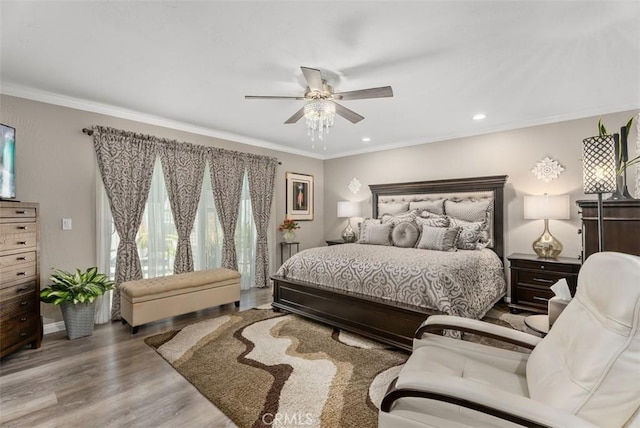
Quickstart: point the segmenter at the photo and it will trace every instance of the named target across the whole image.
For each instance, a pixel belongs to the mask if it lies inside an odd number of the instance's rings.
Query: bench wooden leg
[[[236,308],[239,308],[240,304],[240,301],[235,301],[234,303]]]
[[[131,334],[134,335],[138,332],[138,326],[132,326],[131,329]]]
[[[121,318],[121,321],[122,325],[126,325],[127,323],[125,319],[123,318]]]

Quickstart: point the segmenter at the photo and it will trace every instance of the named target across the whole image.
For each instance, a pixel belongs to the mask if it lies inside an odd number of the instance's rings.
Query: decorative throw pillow
[[[414,211],[405,212],[400,214],[393,215],[387,214],[383,214],[381,218],[382,223],[391,223],[394,227],[398,224],[402,222],[412,222],[416,220],[417,215]]]
[[[455,245],[460,229],[456,227],[451,228],[433,227],[424,224],[421,235],[417,248],[441,251],[455,251],[456,249]]]
[[[421,216],[416,218],[416,223],[420,226],[427,225],[433,227],[447,227],[450,225],[449,218],[446,216],[433,215],[427,218]]]
[[[358,223],[358,238],[362,236],[362,229],[364,224],[379,224],[381,223],[381,219],[364,218],[363,221]]]
[[[361,229],[360,239],[359,239],[358,243],[363,244],[380,245],[384,245],[388,246],[391,245],[391,234],[392,224],[378,224],[371,222],[363,222]]]
[[[456,243],[456,247],[460,249],[471,250],[483,249],[489,245],[489,239],[486,221],[476,222],[467,222],[459,219],[451,218],[450,221],[450,225],[456,227],[460,227],[460,233],[458,236]]]
[[[462,200],[458,201],[446,200],[444,206],[446,215],[462,220],[470,222],[477,222],[486,220],[488,212],[492,209],[492,199],[486,199],[484,200],[475,201],[469,200]]]
[[[388,214],[393,215],[406,212],[409,210],[409,202],[378,202],[378,217],[381,218],[384,214]]]
[[[418,227],[415,223],[407,221],[405,222],[401,222],[394,227],[392,233],[392,239],[393,245],[397,247],[408,248],[413,248],[415,245],[420,235]]]
[[[438,199],[436,200],[418,201],[410,202],[409,207],[410,210],[425,211],[432,213],[441,215],[444,214],[444,205],[445,199]]]

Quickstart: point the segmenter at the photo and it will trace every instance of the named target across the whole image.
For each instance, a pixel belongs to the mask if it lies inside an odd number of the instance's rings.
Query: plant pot
[[[74,339],[87,336],[91,336],[93,334],[96,311],[97,307],[95,303],[82,303],[74,304],[69,302],[65,302],[60,305],[67,333],[68,339]]]

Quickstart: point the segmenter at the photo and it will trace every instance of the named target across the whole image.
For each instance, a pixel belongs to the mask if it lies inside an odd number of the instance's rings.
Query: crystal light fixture
[[[321,98],[308,100],[304,107],[304,115],[306,119],[308,134],[314,142],[316,137],[321,141],[324,141],[324,136],[329,133],[329,127],[333,126],[336,108],[334,103]]]

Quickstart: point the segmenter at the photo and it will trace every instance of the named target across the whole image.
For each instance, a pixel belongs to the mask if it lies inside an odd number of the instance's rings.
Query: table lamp
[[[337,217],[342,218],[346,217],[348,220],[346,228],[342,231],[342,238],[344,242],[355,242],[356,238],[356,235],[350,223],[351,217],[355,217],[360,215],[360,205],[358,202],[350,201],[339,201],[337,205]]]
[[[545,194],[537,196],[524,196],[524,219],[544,219],[544,230],[541,236],[533,242],[532,247],[535,253],[542,258],[555,258],[562,252],[563,244],[550,234],[548,223],[549,219],[570,219],[570,204],[569,195],[549,195]]]

